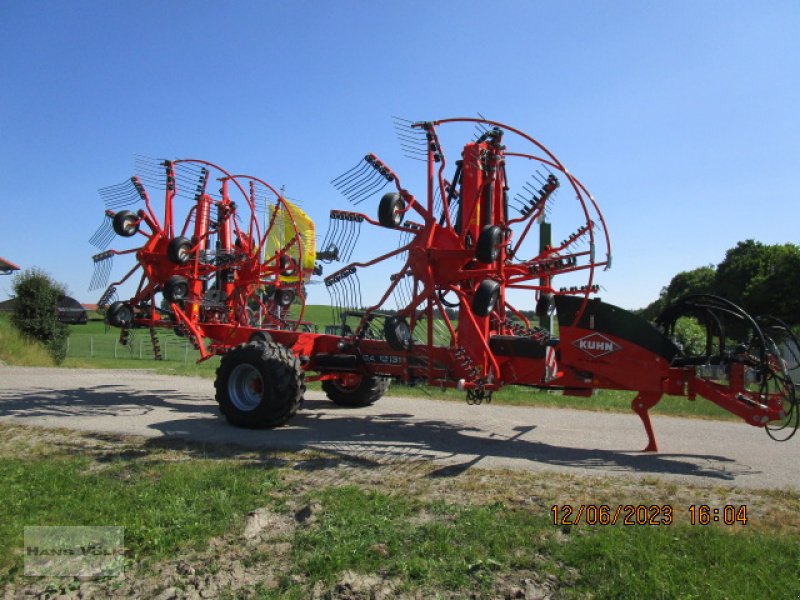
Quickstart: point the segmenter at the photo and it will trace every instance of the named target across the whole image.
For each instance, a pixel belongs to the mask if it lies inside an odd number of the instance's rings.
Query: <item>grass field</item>
[[[418,593],[425,597],[513,597],[513,590],[528,585],[555,598],[795,598],[800,591],[800,497],[797,493],[706,489],[610,478],[591,479],[549,474],[486,472],[477,469],[457,476],[434,476],[435,467],[422,464],[350,464],[340,457],[316,453],[261,453],[241,449],[104,437],[0,424],[0,498],[5,514],[0,523],[0,581],[5,586],[51,586],[52,594],[79,588],[91,596],[91,585],[111,585],[118,595],[155,596],[165,588],[211,590],[216,597],[304,598],[341,588],[344,581],[376,582],[394,592]],[[24,525],[115,525],[125,527],[126,578],[116,581],[89,583],[71,580],[37,581],[22,577],[22,537]],[[554,522],[550,506],[564,502],[660,504],[674,506],[674,522],[659,525],[567,526]],[[748,524],[693,526],[688,522],[688,505],[695,502],[747,504]],[[246,514],[258,507],[268,520],[259,538],[246,538]],[[373,597],[374,591],[354,589],[350,597]],[[238,576],[226,575],[236,563]],[[137,588],[143,580],[153,587]]]

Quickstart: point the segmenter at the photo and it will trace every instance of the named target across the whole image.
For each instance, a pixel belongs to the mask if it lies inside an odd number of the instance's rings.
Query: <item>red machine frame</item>
[[[338,317],[358,316],[354,329],[342,328],[339,335],[301,331],[300,324],[306,304],[301,285],[311,274],[303,258],[303,238],[284,199],[269,184],[256,178],[232,175],[206,161],[165,161],[165,218],[160,224],[140,183],[133,182],[146,207],[135,214],[108,213],[118,234],[125,235],[145,223],[149,230],[143,247],[113,254],[136,253],[137,266],[143,269],[142,283],[132,299],[109,306],[109,323],[123,327],[162,327],[177,328],[192,339],[203,360],[220,353],[223,359],[216,384],[218,401],[231,423],[247,426],[276,426],[288,421],[300,405],[305,381],[320,379],[331,400],[351,407],[377,401],[391,380],[464,389],[471,404],[490,400],[492,392],[510,384],[556,389],[575,395],[590,396],[595,388],[637,391],[631,407],[642,419],[648,438],[646,451],[658,450],[648,411],[666,394],[705,397],[754,426],[796,429],[799,412],[787,362],[768,331],[738,307],[712,297],[693,299],[662,316],[659,329],[639,316],[596,299],[596,270],[611,267],[611,247],[603,215],[585,186],[541,143],[515,128],[485,119],[460,118],[405,123],[401,141],[421,153],[426,166],[426,197],[422,202],[401,185],[398,175],[374,154],[333,182],[355,204],[393,183],[396,190],[381,196],[377,220],[361,212],[331,210],[332,220],[387,228],[406,238],[397,249],[370,260],[347,263],[323,280],[329,289],[352,282],[359,272],[399,257],[402,261],[379,300],[367,306],[344,304]],[[560,244],[542,243],[530,258],[521,256],[536,222],[542,224],[562,178],[575,198],[580,223]],[[201,185],[179,236],[172,212],[177,184],[174,169],[183,162],[222,172],[220,198],[211,197]],[[709,350],[702,356],[687,357],[668,335],[679,318],[697,315],[707,326]],[[530,163],[547,170],[538,187],[526,187],[512,216],[507,173],[509,161]],[[463,146],[452,180],[446,178],[447,157],[439,136],[441,127],[476,124],[477,136]],[[260,232],[253,191],[245,191],[242,181],[261,184],[276,197],[276,208],[266,232]],[[296,236],[266,259],[262,250],[281,211],[291,220]],[[288,322],[288,306],[265,305],[259,291],[268,286],[281,291],[288,287],[300,303],[298,319]],[[749,343],[730,347],[721,324],[726,318],[750,328]],[[538,327],[511,301],[511,295],[527,295],[540,320]],[[243,227],[228,191],[232,184],[246,200],[249,215]],[[556,289],[556,277],[584,274],[585,285]],[[318,255],[329,262],[348,254],[334,240]],[[208,281],[216,281],[222,302],[207,306]],[[269,318],[254,322],[245,309],[255,301]],[[404,284],[409,292],[391,309],[387,304]],[[541,326],[555,310],[559,331]],[[168,298],[169,309],[157,310],[156,293]],[[209,260],[207,241],[216,238],[216,255]],[[294,283],[284,284],[287,268],[298,275]],[[507,137],[528,147],[506,149]],[[181,279],[180,293],[174,294],[176,277]],[[457,321],[450,317],[447,309],[457,309]],[[217,207],[217,220],[210,219],[211,207]],[[193,221],[193,238],[184,238]]]

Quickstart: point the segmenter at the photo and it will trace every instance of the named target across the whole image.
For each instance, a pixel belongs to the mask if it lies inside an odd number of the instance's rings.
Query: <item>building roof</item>
[[[15,264],[7,261],[0,256],[0,274],[9,274],[14,271],[20,270],[20,267]]]

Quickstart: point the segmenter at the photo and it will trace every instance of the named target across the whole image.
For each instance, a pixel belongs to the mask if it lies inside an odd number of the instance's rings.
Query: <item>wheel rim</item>
[[[123,229],[126,235],[131,236],[135,234],[137,229],[135,221],[136,221],[135,217],[129,217],[124,220],[123,225]]]
[[[228,383],[228,394],[233,405],[240,411],[247,412],[254,410],[262,402],[264,386],[263,378],[258,370],[252,364],[240,364],[235,367],[231,373]]]
[[[181,264],[188,262],[190,258],[189,249],[188,245],[182,245],[178,248],[177,255],[178,259]]]
[[[357,390],[363,381],[363,377],[357,379],[357,382],[354,384],[346,385],[343,381],[336,379],[331,380],[332,385],[341,392],[346,393],[352,393]]]

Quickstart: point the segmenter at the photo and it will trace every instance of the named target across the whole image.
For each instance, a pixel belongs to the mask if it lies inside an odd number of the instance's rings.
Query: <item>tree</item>
[[[662,289],[658,299],[638,312],[647,319],[654,320],[663,309],[676,300],[689,294],[706,293],[717,295],[742,307],[745,311],[754,316],[773,315],[794,326],[800,324],[800,247],[794,244],[770,245],[746,239],[727,251],[724,259],[716,268],[710,265],[674,275],[668,286]]]
[[[793,325],[800,323],[800,251],[800,247],[794,244],[767,245],[751,240],[745,240],[726,252],[725,259],[718,265],[714,287],[717,294],[741,306],[744,310],[753,315],[773,315]]]
[[[56,309],[60,298],[66,294],[64,286],[56,282],[45,272],[34,268],[25,271],[15,276],[12,284],[16,299],[12,322],[24,335],[40,341],[44,344],[56,362],[60,364],[66,356],[66,345],[69,333],[66,325],[58,321]]]
[[[640,315],[649,320],[653,320],[671,303],[685,296],[693,294],[713,293],[715,278],[715,269],[711,264],[688,271],[681,272],[674,276],[666,287],[662,288],[659,298],[645,308],[638,311]]]

